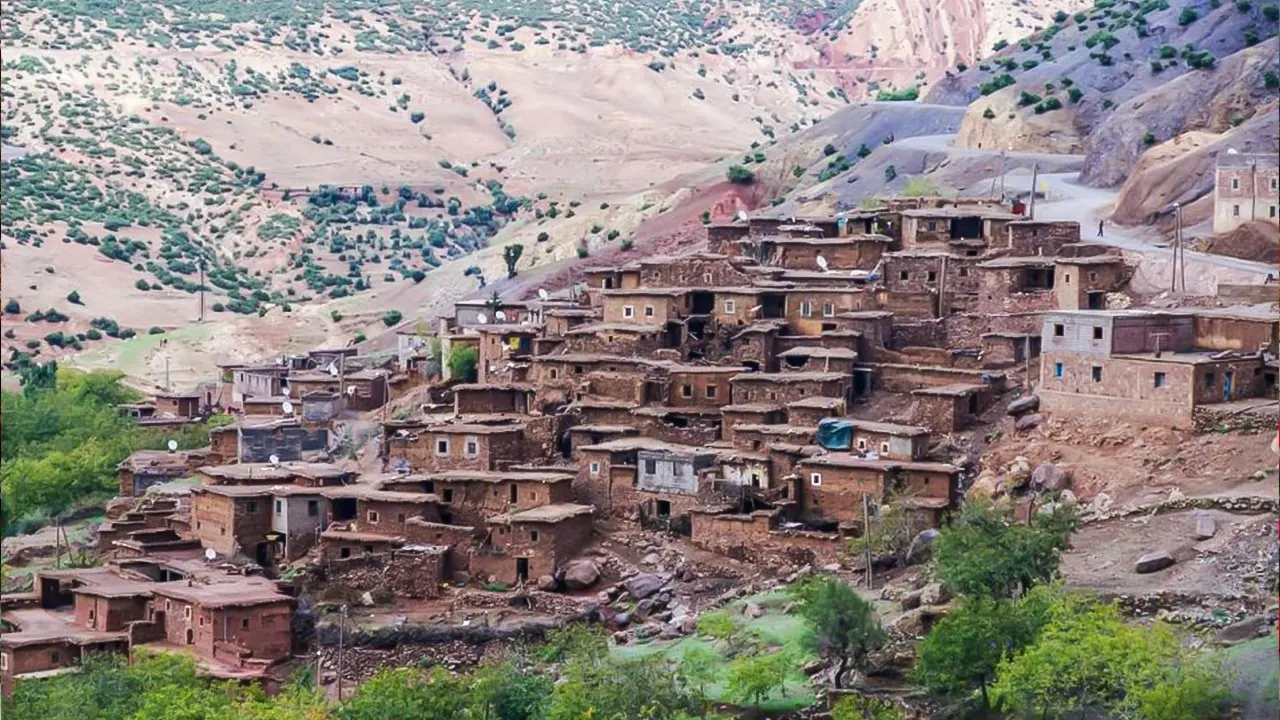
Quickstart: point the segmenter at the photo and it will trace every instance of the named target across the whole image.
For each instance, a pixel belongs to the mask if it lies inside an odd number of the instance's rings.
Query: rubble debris
[[[1175,558],[1166,551],[1160,550],[1146,553],[1139,558],[1135,565],[1134,571],[1139,574],[1147,574],[1156,572],[1168,568],[1176,563]]]

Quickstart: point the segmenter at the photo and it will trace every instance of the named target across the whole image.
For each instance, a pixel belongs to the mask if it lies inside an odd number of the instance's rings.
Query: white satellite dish
[[[477,320],[479,324],[488,324],[488,318],[486,314],[482,313],[477,316]]]
[[[215,550],[211,548],[207,548],[204,553],[206,560],[211,561],[216,560],[217,554]]]
[[[399,429],[396,434],[400,437],[406,437],[410,434],[409,433],[406,429]]]
[[[178,448],[178,442],[172,439],[167,442],[167,446],[170,452],[176,451]]]
[[[818,255],[815,259],[816,263],[820,269],[824,272],[828,271],[829,267],[828,262],[824,256]]]
[[[293,414],[293,404],[287,400],[282,403],[282,409],[285,415],[289,415]]]
[[[331,362],[327,368],[328,373],[332,376],[338,376],[338,369],[336,363]]]
[[[500,322],[504,322],[506,319],[506,314],[502,311],[497,311],[495,314],[495,321]]]
[[[1226,152],[1230,155],[1235,155],[1240,153],[1237,149],[1233,147],[1229,147]]]
[[[538,294],[539,298],[544,301],[548,300],[550,296],[547,290],[543,288],[538,288]]]
[[[742,222],[747,222],[749,218],[745,211],[740,210],[737,214],[737,219]]]
[[[278,465],[280,461],[278,455],[273,454],[269,456],[269,462],[273,465]]]
[[[346,394],[350,396],[355,394],[357,390],[356,386],[352,385],[346,388]]]

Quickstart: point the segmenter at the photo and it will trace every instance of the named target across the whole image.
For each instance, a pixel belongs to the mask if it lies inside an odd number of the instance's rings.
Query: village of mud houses
[[[1270,0],[5,0],[0,11],[0,549],[0,717],[10,720],[1271,720],[1280,717],[1280,5]]]

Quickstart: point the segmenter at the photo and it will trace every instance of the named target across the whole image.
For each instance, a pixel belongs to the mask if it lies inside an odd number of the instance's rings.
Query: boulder
[[[683,634],[692,634],[696,629],[697,618],[691,615],[687,615],[679,619],[678,625],[680,630]]]
[[[1176,561],[1174,557],[1166,551],[1160,550],[1147,553],[1141,556],[1135,565],[1135,572],[1141,574],[1145,574],[1157,572],[1173,565]]]
[[[1031,482],[1032,470],[1030,462],[1026,457],[1019,456],[1005,468],[1005,478],[1008,486],[1017,489],[1025,487]]]
[[[564,577],[565,587],[570,590],[581,590],[589,588],[599,581],[601,575],[599,566],[591,560],[579,560],[571,563],[565,568]]]
[[[1274,625],[1265,617],[1260,615],[1247,618],[1227,626],[1218,631],[1214,639],[1218,644],[1232,645],[1242,643],[1268,634]]]
[[[661,634],[662,630],[661,626],[654,624],[647,624],[639,627],[634,630],[634,634],[637,639],[645,639],[655,637]]]
[[[555,577],[551,575],[542,575],[537,580],[537,589],[541,591],[548,592],[555,591],[557,588],[557,583]]]
[[[1213,518],[1203,513],[1198,513],[1195,518],[1195,524],[1193,536],[1197,541],[1207,540],[1213,538],[1216,534],[1217,529],[1216,522]]]
[[[920,607],[923,590],[917,590],[903,596],[900,601],[901,610],[908,611],[913,610]]]
[[[627,591],[632,597],[638,600],[647,598],[658,592],[664,584],[662,579],[657,576],[652,574],[644,573],[635,576],[627,580],[624,584]]]
[[[931,554],[933,544],[940,532],[935,529],[926,529],[918,533],[909,545],[905,558],[905,562],[909,565],[914,563],[927,561]]]
[[[1113,501],[1110,495],[1104,492],[1100,492],[1095,496],[1086,509],[1086,513],[1098,515],[1105,513],[1111,509],[1113,505]]]
[[[614,624],[620,627],[624,627],[631,622],[631,618],[630,614],[623,612],[625,613],[619,613],[615,615],[613,620]]]
[[[951,598],[951,594],[941,583],[935,582],[927,585],[920,590],[920,604],[928,606],[936,606],[946,604]]]
[[[654,566],[660,564],[661,560],[660,556],[656,553],[649,553],[643,557],[641,562],[646,565]]]
[[[927,634],[934,623],[940,618],[945,616],[950,610],[950,606],[927,607],[922,606],[905,613],[890,624],[891,629],[900,634],[915,637],[921,637]]]
[[[1038,427],[1043,420],[1043,416],[1038,413],[1032,413],[1018,418],[1015,422],[1015,430],[1024,431]]]
[[[453,584],[460,587],[466,586],[470,581],[470,574],[466,571],[455,571],[451,577]]]
[[[966,496],[971,499],[977,498],[984,499],[991,499],[1000,495],[1003,491],[999,477],[993,471],[985,470],[977,477],[971,486],[966,492]]]
[[[1021,416],[1039,409],[1040,401],[1037,395],[1027,395],[1012,401],[1007,407],[1007,411],[1008,415],[1016,417]]]
[[[1060,504],[1066,507],[1074,507],[1078,505],[1078,498],[1070,489],[1064,489],[1060,491],[1059,500]]]
[[[763,609],[758,605],[754,603],[746,603],[743,608],[742,612],[746,617],[755,618],[763,617],[765,613]]]
[[[374,606],[375,602],[372,596],[371,592],[365,592],[360,596],[358,601],[360,605],[368,607]]]
[[[638,602],[634,610],[634,613],[637,618],[642,620],[647,618],[654,613],[655,605],[653,599],[645,599]]]
[[[1046,491],[1055,491],[1062,490],[1068,487],[1071,480],[1069,472],[1060,466],[1052,463],[1042,463],[1035,468],[1031,476],[1032,487]]]

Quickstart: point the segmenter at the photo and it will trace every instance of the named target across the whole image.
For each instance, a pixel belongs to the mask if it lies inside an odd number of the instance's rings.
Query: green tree
[[[792,586],[790,591],[798,600],[798,613],[806,622],[809,633],[806,639],[816,652],[823,656],[837,659],[835,686],[840,687],[841,678],[850,662],[856,667],[862,667],[870,653],[883,645],[887,636],[877,617],[871,604],[860,596],[845,582],[832,578],[817,578]]]
[[[725,643],[727,652],[731,656],[741,653],[747,648],[752,639],[746,632],[742,624],[733,616],[725,611],[703,613],[698,619],[696,625],[696,631],[701,635],[708,636]]]
[[[359,686],[354,694],[344,702],[337,714],[338,720],[402,720],[409,717],[418,720],[460,720],[465,718],[469,699],[469,678],[454,676],[440,666],[429,671],[413,668],[399,668],[384,670]]]
[[[861,696],[848,696],[843,698],[833,706],[831,716],[833,720],[907,720],[902,710],[893,705],[888,701]]]
[[[550,700],[553,684],[550,678],[538,675],[523,669],[510,660],[499,663],[482,666],[472,674],[471,705],[473,710],[472,717],[482,720],[535,720],[541,716]]]
[[[383,314],[381,319],[385,326],[391,327],[399,323],[403,318],[402,313],[398,310],[391,310],[384,313]]]
[[[10,298],[5,304],[3,310],[7,314],[21,314],[21,304],[15,299]]]
[[[507,268],[508,278],[515,278],[517,274],[516,266],[524,251],[524,246],[519,243],[514,243],[508,245],[503,248],[503,258]]]
[[[755,177],[754,173],[741,165],[731,165],[727,172],[726,176],[729,181],[734,184],[747,185],[751,184],[755,181]]]
[[[73,290],[65,297],[70,303],[79,305],[83,305],[80,294],[79,295],[78,291]]]
[[[1075,514],[1065,510],[1036,516],[1031,525],[1012,524],[1007,513],[985,503],[971,503],[966,505],[959,522],[941,531],[935,542],[933,553],[939,577],[952,592],[972,596],[1010,598],[1054,577],[1059,567],[1061,552],[1067,548],[1069,535],[1075,524]]]
[[[473,346],[459,346],[451,349],[448,359],[448,366],[452,377],[456,382],[465,383],[475,382],[477,378],[478,350]]]
[[[729,693],[737,701],[758,708],[762,707],[764,701],[776,692],[785,690],[785,683],[794,661],[787,653],[772,651],[740,657],[729,664],[726,674],[726,681]]]
[[[679,666],[679,675],[682,680],[696,702],[704,712],[709,701],[708,688],[718,680],[720,673],[719,669],[720,659],[716,653],[702,646],[693,646],[686,651],[681,659]]]

